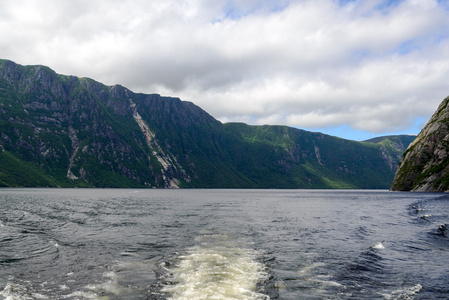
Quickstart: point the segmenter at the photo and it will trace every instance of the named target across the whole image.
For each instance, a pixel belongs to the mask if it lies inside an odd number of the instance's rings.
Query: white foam
[[[76,291],[68,295],[64,296],[64,298],[69,299],[74,299],[72,298],[79,299],[101,299],[97,294],[90,292]]]
[[[317,295],[326,294],[328,289],[338,287],[336,288],[344,287],[344,285],[338,282],[332,280],[334,276],[327,274],[319,274],[318,268],[327,266],[326,264],[321,262],[316,262],[309,265],[303,266],[297,273],[299,277],[298,278],[304,282],[313,283],[314,288],[314,292]]]
[[[70,289],[67,285],[63,284],[64,285],[59,285],[59,289],[62,291],[65,291]]]
[[[42,294],[36,293],[32,293],[33,300],[34,299],[50,299],[50,298]]]
[[[108,278],[109,278],[109,280],[105,282],[100,284],[90,285],[86,286],[86,288],[92,291],[97,291],[111,293],[115,295],[119,295],[123,292],[123,288],[119,285],[117,275],[115,272],[107,272],[103,274],[103,277]]]
[[[321,281],[322,284],[326,286],[337,287],[341,287],[345,286],[335,281],[327,280],[325,281]]]
[[[315,262],[315,263],[305,266],[302,267],[297,273],[302,276],[307,275],[316,269],[316,268],[325,266],[325,264],[321,262]]]
[[[433,216],[430,214],[426,214],[420,217],[420,218],[424,220],[427,220],[431,218]]]
[[[4,300],[24,300],[45,299],[50,299],[50,298],[42,294],[37,293],[29,291],[28,290],[24,285],[8,282],[8,283],[5,288],[1,291],[0,292],[0,296],[4,296]]]
[[[390,294],[384,295],[385,299],[414,299],[414,296],[419,293],[422,289],[422,285],[418,283],[418,284],[415,285],[407,288],[395,290]]]
[[[175,284],[164,286],[163,291],[171,294],[170,299],[249,299],[269,299],[269,297],[258,292],[257,287],[257,283],[267,278],[266,266],[256,260],[261,253],[253,249],[240,248],[228,241],[221,239],[225,236],[220,236],[217,240],[213,241],[209,240],[200,246],[190,248],[186,254],[179,257],[179,261],[174,268],[170,270],[172,274],[171,282]]]
[[[379,242],[377,243],[373,246],[371,247],[374,249],[385,249],[385,248],[382,242]]]

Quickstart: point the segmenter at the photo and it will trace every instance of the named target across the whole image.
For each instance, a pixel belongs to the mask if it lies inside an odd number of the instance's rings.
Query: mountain
[[[366,142],[380,144],[384,146],[384,147],[391,148],[404,152],[412,141],[416,138],[416,135],[398,135],[394,136],[383,136],[374,138],[367,140],[363,141]]]
[[[379,145],[385,162],[389,164],[391,169],[396,169],[399,161],[400,163],[402,156],[403,152],[407,149],[408,145],[417,137],[414,135],[397,135],[395,136],[385,136],[373,138],[365,141],[365,142],[374,143]]]
[[[380,141],[357,142],[284,126],[252,126],[241,123],[231,123],[223,124],[192,103],[158,95],[135,93],[119,85],[107,86],[88,78],[60,75],[46,66],[23,66],[7,60],[0,60],[0,186],[65,187],[111,187],[258,188],[389,188],[408,138],[403,137],[387,137]]]
[[[437,110],[424,128],[403,154],[403,157],[390,190],[399,191],[443,192],[449,190],[449,110],[448,106],[449,102],[449,96],[442,102]]]

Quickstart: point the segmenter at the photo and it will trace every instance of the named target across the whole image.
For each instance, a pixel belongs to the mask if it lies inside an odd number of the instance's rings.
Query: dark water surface
[[[397,193],[382,191],[286,190],[161,190],[99,189],[0,189],[0,299],[449,299],[449,194]]]

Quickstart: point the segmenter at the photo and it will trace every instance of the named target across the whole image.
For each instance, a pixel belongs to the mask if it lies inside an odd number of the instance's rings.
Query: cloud
[[[137,92],[160,93],[192,101],[222,121],[241,121],[253,124],[284,124],[308,129],[348,127],[357,130],[381,134],[410,130],[418,120],[429,118],[443,98],[449,94],[447,80],[449,73],[449,14],[447,2],[434,0],[370,1],[294,0],[289,1],[247,0],[243,1],[169,0],[164,1],[120,0],[109,1],[5,0],[0,13],[0,51],[2,58],[8,58],[22,64],[46,64],[60,73],[91,77],[107,84],[119,83]]]

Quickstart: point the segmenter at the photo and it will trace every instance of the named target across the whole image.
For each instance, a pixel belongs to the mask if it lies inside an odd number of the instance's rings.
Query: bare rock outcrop
[[[397,191],[443,192],[449,190],[449,96],[441,104],[428,123],[406,150],[404,154],[390,190]]]

